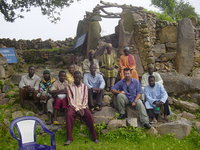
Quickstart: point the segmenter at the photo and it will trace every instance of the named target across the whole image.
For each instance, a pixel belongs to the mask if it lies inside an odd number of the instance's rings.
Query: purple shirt
[[[139,81],[133,78],[131,78],[131,81],[129,85],[127,85],[125,79],[118,81],[112,88],[112,90],[124,91],[127,94],[125,94],[129,101],[132,103],[135,99],[137,95],[142,93],[141,89],[141,85],[140,85]]]

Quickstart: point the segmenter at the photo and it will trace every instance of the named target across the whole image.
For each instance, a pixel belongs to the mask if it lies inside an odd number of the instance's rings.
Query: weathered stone
[[[9,85],[3,85],[2,92],[7,92],[13,88]]]
[[[14,84],[18,85],[21,79],[22,75],[20,74],[13,74],[11,77],[10,81]]]
[[[195,34],[193,26],[190,19],[186,18],[185,18],[179,22],[178,29],[178,36],[177,47],[176,64],[176,70],[180,73],[186,75],[188,75],[190,72],[193,66],[194,57],[195,39]]]
[[[159,34],[159,38],[162,44],[165,43],[171,42],[172,43],[176,43],[177,39],[177,30],[176,26],[166,26],[168,27],[164,27],[164,28],[160,30]]]
[[[0,79],[4,79],[6,76],[6,74],[5,69],[3,65],[0,65]]]
[[[145,132],[147,132],[147,133],[151,135],[155,135],[159,133],[158,132],[153,126]]]
[[[162,135],[163,134],[174,134],[176,138],[180,139],[184,138],[184,137],[189,135],[191,131],[192,127],[193,126],[186,121],[184,120],[178,120],[173,122],[167,123],[162,124],[157,127],[158,133]]]
[[[200,134],[200,122],[196,121],[194,124],[195,127]]]
[[[13,105],[15,103],[16,99],[15,98],[11,98],[8,103],[9,105]]]
[[[6,94],[4,93],[0,93],[0,102],[4,97],[5,99]]]
[[[138,113],[136,109],[131,106],[127,106],[127,110],[126,108],[127,113],[127,117],[130,118],[137,118],[138,117]]]
[[[9,119],[8,118],[4,118],[3,122],[5,126],[9,127],[10,123]]]
[[[35,116],[35,113],[31,111],[28,111],[24,114],[27,116]]]
[[[160,60],[164,62],[170,61],[175,59],[176,55],[176,52],[169,52],[164,54],[163,53],[160,57]]]
[[[151,49],[154,53],[155,57],[158,57],[163,54],[167,52],[166,51],[165,44],[158,44],[154,45],[155,46]]]
[[[106,124],[111,120],[114,118],[116,112],[114,108],[106,106],[107,107],[102,107],[102,110],[100,111],[95,112],[93,116],[94,117],[94,121],[96,124],[105,122]]]
[[[102,102],[103,106],[110,106],[112,99],[109,95],[104,95]]]
[[[0,105],[3,105],[8,103],[9,102],[9,98],[4,98],[0,101]]]
[[[193,70],[192,75],[192,77],[196,78],[200,78],[200,68],[195,68],[195,70]]]
[[[127,125],[130,126],[134,127],[138,127],[138,122],[137,118],[127,118],[126,121],[127,121]]]
[[[166,47],[168,52],[175,51],[176,51],[177,47],[177,43],[166,43]]]
[[[190,113],[184,111],[184,113],[183,111],[181,116],[184,118],[191,120],[196,118],[196,116]]]
[[[125,127],[126,125],[126,120],[113,120],[109,121],[109,122],[107,127],[111,129],[120,128],[121,127]]]
[[[174,104],[175,106],[184,110],[186,110],[191,112],[195,112],[199,107],[200,106],[194,103],[180,100],[173,99]]]
[[[13,112],[12,115],[12,119],[16,119],[15,118],[24,116],[22,111],[15,111],[17,112]]]

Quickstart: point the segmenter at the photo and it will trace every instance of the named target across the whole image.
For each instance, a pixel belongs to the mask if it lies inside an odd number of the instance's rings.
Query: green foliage
[[[177,0],[151,0],[151,3],[155,6],[159,8],[165,13],[169,15],[169,16],[173,18],[175,13],[176,1]]]
[[[105,129],[107,128],[105,127],[107,127],[105,122],[101,124],[96,124],[95,127],[96,131],[98,135],[102,134],[102,130]]]
[[[68,6],[75,1],[71,0],[47,0],[49,1],[43,0],[20,0],[16,1],[16,0],[9,1],[5,0],[1,0],[0,3],[0,12],[4,17],[5,20],[9,22],[14,22],[16,18],[23,18],[22,12],[28,12],[30,11],[32,7],[39,7],[43,15],[47,15],[51,21],[55,23],[56,21],[60,20],[59,14],[60,16],[60,11],[63,7],[67,7]],[[60,10],[57,10],[58,9]]]

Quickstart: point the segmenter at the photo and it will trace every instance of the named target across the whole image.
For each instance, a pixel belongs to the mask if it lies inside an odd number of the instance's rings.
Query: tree
[[[55,21],[60,20],[60,16],[59,18],[60,13],[59,11],[66,6],[69,6],[72,2],[73,4],[74,0],[0,0],[0,12],[4,17],[5,20],[9,22],[13,22],[18,18],[23,18],[22,12],[26,12],[30,11],[32,7],[38,7],[40,8],[43,15],[47,15],[52,22],[57,22]]]
[[[185,2],[182,0],[179,2],[177,2],[175,10],[176,18],[178,20],[183,19],[181,18],[191,17],[195,17],[199,18],[199,16],[195,11],[195,9],[192,5],[191,6],[189,2]]]
[[[177,0],[151,0],[151,2],[154,6],[160,8],[158,9],[162,9],[160,10],[167,14],[171,17],[174,18],[175,11],[176,1]]]

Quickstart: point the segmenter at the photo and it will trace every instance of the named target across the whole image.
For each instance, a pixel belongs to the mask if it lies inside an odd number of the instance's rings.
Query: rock
[[[158,134],[158,132],[153,126],[145,132],[147,132],[147,134],[154,135]]]
[[[165,27],[159,31],[159,38],[162,44],[165,43],[171,42],[172,43],[176,43],[177,41],[177,30],[176,26],[167,26]]]
[[[11,85],[3,85],[2,92],[7,92],[12,89]]]
[[[6,76],[6,74],[5,69],[3,65],[0,65],[0,79],[4,79]]]
[[[15,103],[16,99],[15,98],[11,98],[8,103],[9,105],[13,105]]]
[[[100,111],[95,112],[93,116],[94,117],[94,121],[96,124],[105,122],[107,124],[110,120],[114,118],[116,112],[114,108],[106,106],[107,107],[102,107],[102,110]]]
[[[110,106],[112,99],[109,95],[104,95],[102,102],[103,106]]]
[[[200,134],[200,122],[196,121],[194,124],[195,127]]]
[[[25,116],[35,116],[35,113],[31,111],[27,111],[25,114]]]
[[[3,122],[4,124],[4,128],[5,126],[9,127],[10,123],[9,119],[5,118],[4,118]]]
[[[8,103],[9,102],[9,98],[4,98],[0,101],[0,105],[3,105]]]
[[[126,127],[126,120],[112,120],[110,121],[109,122],[107,127],[110,129],[113,129],[122,127]]]
[[[176,64],[176,70],[180,73],[186,75],[188,75],[190,72],[193,66],[194,57],[195,41],[195,34],[193,26],[190,19],[188,18],[184,18],[179,22],[178,29],[178,36],[177,47]]]
[[[195,70],[193,70],[192,75],[192,77],[196,78],[200,78],[200,68],[195,68]]]
[[[183,111],[181,116],[184,118],[191,120],[196,118],[196,116],[190,113],[184,111],[184,113]]]
[[[167,44],[166,42],[166,47],[168,52],[175,51],[176,51],[177,47],[177,43],[172,43],[168,42]]]
[[[12,115],[12,119],[13,119],[24,116],[22,111],[15,111],[17,112],[13,112]]]
[[[138,117],[138,113],[136,109],[131,106],[127,106],[126,110],[127,112],[127,118],[137,118]]]
[[[164,62],[170,61],[175,59],[176,55],[176,53],[174,52],[170,52],[163,54],[160,56],[160,60]]]
[[[10,109],[6,109],[4,112],[4,117],[7,118],[11,118],[12,117],[12,113]]]
[[[4,93],[0,93],[0,101],[5,98],[6,94]]]
[[[12,75],[10,80],[13,84],[18,85],[21,79],[22,75],[20,74],[14,74]]]
[[[176,138],[180,139],[184,138],[184,137],[189,135],[191,131],[192,127],[193,126],[186,121],[184,120],[178,120],[173,122],[167,123],[162,124],[157,127],[158,133],[162,135],[165,134],[174,134]]]
[[[127,118],[126,121],[127,121],[127,125],[130,126],[134,127],[138,127],[138,122],[137,118]]]
[[[165,44],[158,44],[154,45],[155,46],[151,49],[153,52],[155,57],[158,57],[163,54],[167,52],[166,51]]]
[[[180,100],[173,99],[174,105],[177,107],[187,111],[194,112],[199,108],[199,105],[198,105],[194,103]]]

